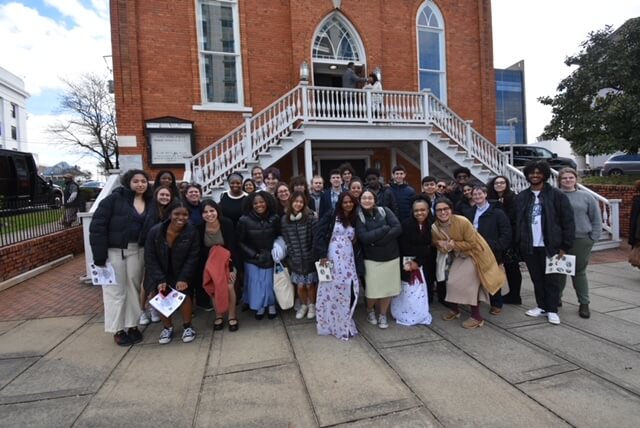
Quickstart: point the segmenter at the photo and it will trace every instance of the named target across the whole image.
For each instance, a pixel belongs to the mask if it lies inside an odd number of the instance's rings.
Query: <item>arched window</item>
[[[335,13],[327,18],[317,31],[313,46],[312,55],[315,60],[322,60],[339,61],[359,63],[363,61],[364,56],[361,42],[358,37],[356,32],[348,22],[338,13]]]
[[[417,37],[418,51],[419,85],[421,90],[428,88],[442,101],[446,103],[446,65],[445,46],[444,19],[438,7],[431,0],[427,0],[419,10],[417,18]]]

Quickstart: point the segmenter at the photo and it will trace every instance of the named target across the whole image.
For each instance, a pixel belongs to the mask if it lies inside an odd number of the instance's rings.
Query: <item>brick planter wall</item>
[[[633,186],[623,185],[607,185],[589,184],[588,186],[590,189],[608,199],[619,199],[621,200],[619,212],[620,218],[620,234],[624,237],[628,236],[629,222],[633,198],[638,195]]]
[[[78,226],[42,237],[0,248],[0,282],[4,281],[48,263],[69,254],[79,254],[84,252],[83,234],[82,227]]]

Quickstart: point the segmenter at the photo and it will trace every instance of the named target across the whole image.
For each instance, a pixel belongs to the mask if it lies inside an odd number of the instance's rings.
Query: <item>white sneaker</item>
[[[144,326],[149,325],[151,321],[146,311],[143,311],[140,315],[138,322],[139,325]]]
[[[316,315],[316,309],[315,304],[309,304],[308,307],[307,319],[314,319]]]
[[[387,316],[382,314],[379,316],[378,323],[378,327],[381,329],[387,329],[389,326],[387,319]]]
[[[154,308],[152,306],[149,311],[151,320],[152,323],[156,323],[161,321],[160,313]]]
[[[375,325],[377,325],[377,321],[375,313],[375,311],[371,311],[369,312],[368,313],[367,320],[370,324]]]
[[[192,342],[195,338],[196,337],[196,333],[194,329],[190,327],[187,327],[183,332],[182,336],[182,340],[185,344],[186,343]]]
[[[296,319],[298,319],[299,320],[304,318],[307,313],[308,307],[307,305],[302,304],[296,313]]]
[[[539,317],[545,315],[546,313],[545,311],[538,307],[527,310],[525,313],[525,315],[532,317]]]
[[[560,323],[560,319],[557,313],[549,312],[547,314],[548,318],[548,322],[555,325],[559,325]]]
[[[173,334],[173,327],[166,328],[166,326],[162,331],[159,340],[159,344],[167,344],[171,342]]]

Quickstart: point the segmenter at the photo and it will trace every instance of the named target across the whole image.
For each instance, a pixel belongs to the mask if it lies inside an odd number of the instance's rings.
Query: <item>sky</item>
[[[71,164],[77,164],[95,174],[97,162],[90,157],[67,152],[51,142],[51,138],[46,131],[47,127],[61,118],[58,106],[63,83],[60,78],[71,79],[85,72],[92,72],[108,75],[111,55],[108,0],[0,0],[0,66],[22,78],[31,96],[28,100],[27,150],[37,153],[41,164],[51,165],[64,160]],[[550,108],[540,104],[536,99],[541,96],[554,96],[559,82],[572,71],[563,63],[566,56],[578,53],[582,42],[587,39],[588,33],[611,25],[616,28],[629,18],[640,16],[640,1],[626,0],[610,0],[606,2],[591,0],[492,0],[494,63],[495,68],[505,68],[521,60],[525,60],[525,74],[528,142],[534,142],[551,118]]]

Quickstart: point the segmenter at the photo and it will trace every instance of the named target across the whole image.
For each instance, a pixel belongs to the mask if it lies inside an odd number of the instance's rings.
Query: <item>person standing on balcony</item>
[[[109,260],[115,272],[116,284],[102,287],[103,297],[105,331],[114,334],[114,340],[118,346],[128,346],[142,341],[142,335],[136,326],[141,312],[140,299],[140,290],[144,266],[144,252],[142,247],[138,244],[146,216],[148,206],[152,199],[152,193],[149,184],[149,176],[142,170],[133,169],[126,172],[121,178],[122,187],[118,187],[100,203],[92,218],[89,229],[90,234],[89,238],[95,266],[103,267]]]
[[[321,218],[328,212],[335,209],[335,207],[340,195],[343,191],[341,174],[339,169],[334,169],[330,171],[330,181],[331,187],[324,192],[321,198],[320,204],[319,217]]]
[[[347,67],[342,76],[342,88],[348,88],[353,89],[357,88],[358,83],[364,83],[368,80],[366,78],[358,76],[355,71],[353,62],[348,62]]]
[[[469,169],[465,167],[460,167],[455,169],[453,173],[456,184],[452,192],[447,195],[449,199],[454,203],[454,208],[463,198],[463,191],[464,187],[469,181],[471,177],[471,174]]]
[[[575,239],[575,225],[573,209],[568,198],[564,193],[548,184],[547,181],[551,174],[550,166],[544,161],[533,160],[526,163],[523,172],[531,186],[517,194],[515,200],[516,228],[515,238],[528,269],[533,284],[537,306],[527,311],[525,315],[533,317],[547,316],[549,323],[556,325],[561,323],[557,312],[560,296],[560,274],[545,274],[546,258],[556,255],[561,258],[570,251]]]
[[[398,218],[401,223],[410,218],[412,202],[416,195],[416,191],[413,187],[406,183],[406,169],[401,165],[397,165],[392,168],[393,180],[390,186],[390,188],[396,200],[398,207]]]
[[[367,82],[362,89],[368,89],[372,90],[371,100],[373,115],[376,118],[380,117],[382,110],[383,102],[382,85],[375,73],[370,73],[367,78]]]
[[[64,207],[63,218],[61,222],[64,227],[70,227],[77,219],[77,213],[83,200],[81,196],[79,186],[73,179],[73,175],[67,173],[63,175],[65,183],[64,190]]]
[[[390,188],[383,186],[380,182],[380,171],[375,168],[368,168],[365,172],[365,177],[366,189],[372,191],[376,198],[376,205],[389,208],[397,217],[398,215],[398,206],[394,195]]]
[[[252,174],[252,178],[256,187],[255,191],[263,190],[267,190],[267,186],[264,182],[264,171],[262,167],[258,166],[253,166],[251,174]]]
[[[587,192],[577,188],[578,176],[576,170],[567,167],[559,170],[558,181],[561,189],[568,198],[574,212],[575,228],[575,240],[568,253],[576,256],[575,274],[572,278],[573,285],[579,302],[579,316],[583,318],[590,318],[588,283],[586,270],[594,243],[599,240],[602,228],[602,219],[599,205],[595,198]],[[560,280],[560,299],[566,282],[566,275],[561,275]]]

